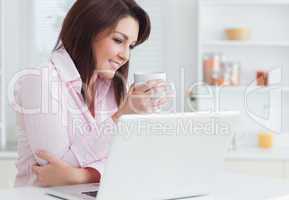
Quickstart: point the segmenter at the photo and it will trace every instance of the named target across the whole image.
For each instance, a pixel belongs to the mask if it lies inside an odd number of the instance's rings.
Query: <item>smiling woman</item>
[[[130,51],[136,43],[139,31],[139,27],[138,23],[134,18],[130,17],[122,18],[117,25],[113,30],[109,30],[98,36],[93,42],[93,54],[94,58],[97,62],[96,67],[95,67],[101,76],[104,75],[104,77],[111,79],[113,78],[116,71],[122,66],[128,62]],[[107,70],[108,74],[105,73]]]
[[[151,98],[152,90],[164,88],[162,81],[153,81],[140,85],[132,85],[127,92],[126,85],[129,66],[130,52],[133,48],[144,42],[150,35],[150,21],[146,12],[133,0],[83,0],[75,2],[65,18],[57,44],[46,67],[22,72],[16,84],[15,100],[13,105],[17,112],[19,130],[18,147],[18,154],[16,186],[32,185],[53,186],[94,182],[99,182],[108,153],[108,148],[111,141],[113,129],[119,117],[125,114],[151,112],[155,107],[159,107],[163,102],[159,102]]]
[[[64,46],[70,55],[76,66],[76,67],[80,74],[83,83],[88,86],[95,69],[101,70],[105,66],[100,66],[103,59],[101,55],[95,56],[103,52],[95,52],[101,50],[97,47],[104,45],[104,41],[109,41],[109,35],[114,32],[116,28],[121,29],[122,32],[130,34],[126,34],[132,38],[126,38],[134,41],[127,41],[135,45],[140,44],[146,40],[147,40],[150,33],[150,21],[146,13],[138,6],[128,5],[132,3],[136,5],[135,1],[128,0],[107,2],[103,2],[99,0],[89,1],[84,0],[80,2],[76,2],[67,15],[64,21],[57,45],[57,49],[58,49]],[[125,86],[118,76],[114,76],[113,84],[116,89],[115,92],[118,105],[124,97]],[[124,66],[117,71],[126,81],[128,74],[128,63],[124,63]],[[110,37],[115,43],[123,41],[123,39]],[[121,44],[122,51],[129,51],[128,47]],[[85,91],[82,90],[83,97],[86,99]]]

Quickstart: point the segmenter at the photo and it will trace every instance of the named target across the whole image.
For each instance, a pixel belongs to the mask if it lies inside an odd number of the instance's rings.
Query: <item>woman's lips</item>
[[[120,64],[112,60],[109,60],[109,62],[111,65],[113,69],[113,70],[117,70],[119,68]]]

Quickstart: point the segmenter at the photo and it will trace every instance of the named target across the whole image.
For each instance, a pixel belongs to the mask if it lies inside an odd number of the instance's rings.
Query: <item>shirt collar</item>
[[[79,93],[82,87],[82,83],[80,75],[72,59],[66,50],[62,47],[51,54],[50,60],[56,69],[56,70],[61,78],[66,84],[71,84]],[[111,85],[112,80],[105,80],[99,77],[94,77],[96,78],[95,82],[97,87],[97,95],[98,99],[102,99],[107,93]]]
[[[52,53],[50,59],[52,63],[61,77],[62,80],[66,83],[68,82],[81,81],[80,75],[72,59],[68,53],[64,48],[60,48]]]

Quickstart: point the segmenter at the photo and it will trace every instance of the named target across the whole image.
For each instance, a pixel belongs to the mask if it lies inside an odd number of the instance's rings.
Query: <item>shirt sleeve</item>
[[[15,89],[15,94],[16,100],[13,106],[17,113],[22,119],[22,127],[25,132],[29,145],[34,156],[39,164],[45,165],[47,162],[38,158],[35,153],[40,150],[45,150],[57,157],[60,158],[69,146],[69,140],[67,136],[67,128],[61,121],[62,116],[60,112],[53,113],[49,111],[49,104],[50,104],[48,96],[49,96],[49,91],[44,88],[46,84],[41,79],[40,75],[28,75],[23,78],[17,82]],[[72,162],[71,164],[76,164]]]
[[[107,159],[105,157],[104,159],[97,161],[95,161],[95,162],[85,166],[83,167],[88,168],[92,168],[98,171],[102,177],[104,171],[105,165]]]
[[[68,154],[73,153],[79,163],[81,167],[86,168],[84,167],[89,167],[93,168],[97,170],[102,174],[104,168],[105,162],[108,156],[111,143],[113,135],[116,125],[112,119],[108,117],[108,119],[101,123],[95,124],[94,128],[93,133],[83,136],[75,137],[75,140],[70,147],[71,152],[67,152]]]
[[[38,158],[35,154],[38,150],[44,150],[61,159],[73,166],[82,168],[89,167],[96,169],[102,174],[105,161],[108,155],[109,146],[110,146],[114,130],[116,126],[112,119],[110,118],[101,123],[97,123],[93,124],[92,130],[83,135],[81,134],[75,134],[72,141],[69,140],[68,129],[66,125],[62,122],[63,112],[58,112],[54,113],[49,110],[51,105],[49,94],[46,94],[41,78],[37,76],[32,77],[23,79],[18,86],[17,93],[19,101],[16,103],[19,105],[17,109],[19,115],[22,115],[23,119],[23,124],[29,144],[34,156],[39,164],[43,165],[47,164],[47,162]]]

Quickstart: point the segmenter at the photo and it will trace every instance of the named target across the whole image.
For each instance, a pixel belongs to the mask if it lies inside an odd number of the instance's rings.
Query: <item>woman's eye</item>
[[[117,38],[114,38],[114,41],[119,44],[123,43],[122,42],[122,40]]]
[[[130,49],[133,50],[135,47],[135,45],[130,45]]]

